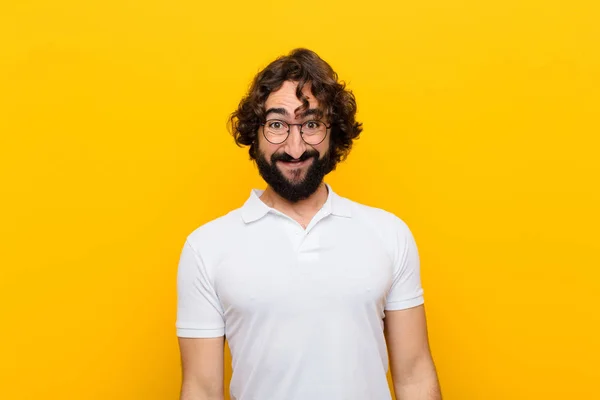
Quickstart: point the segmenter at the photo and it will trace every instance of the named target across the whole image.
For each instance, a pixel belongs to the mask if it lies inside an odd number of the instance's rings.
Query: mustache
[[[318,156],[318,152],[314,151],[306,151],[297,159],[292,157],[288,154],[286,153],[274,154],[270,157],[272,162],[281,161],[285,162],[296,161],[303,161],[312,158],[317,158]]]

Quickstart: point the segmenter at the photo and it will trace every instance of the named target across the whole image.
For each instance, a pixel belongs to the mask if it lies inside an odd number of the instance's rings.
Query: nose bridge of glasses
[[[287,123],[288,127],[288,133],[291,133],[291,130],[293,126],[297,126],[300,133],[302,133],[302,128],[304,124],[302,123],[298,123],[292,124],[294,123]]]
[[[300,144],[304,141],[302,131],[302,124],[288,124],[288,130],[287,141],[292,143],[293,144],[295,143]],[[297,136],[292,132],[292,128],[293,126],[297,126]]]

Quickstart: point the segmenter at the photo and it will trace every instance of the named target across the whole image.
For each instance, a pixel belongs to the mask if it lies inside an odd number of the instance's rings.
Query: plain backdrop
[[[600,336],[599,160],[600,52],[599,4],[595,1],[467,0],[289,2],[156,0],[56,1],[3,1],[0,11],[0,398],[10,400],[132,400],[177,399],[181,373],[175,329],[177,261],[186,236],[199,225],[242,205],[253,187],[265,187],[244,149],[235,146],[225,124],[256,73],[270,61],[298,46],[313,49],[330,63],[355,94],[364,131],[347,161],[326,179],[340,195],[394,212],[411,226],[419,247],[431,343],[445,400],[598,399]]]

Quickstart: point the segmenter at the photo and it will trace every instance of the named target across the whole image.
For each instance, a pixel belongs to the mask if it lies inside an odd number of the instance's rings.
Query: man
[[[362,125],[355,121],[356,105],[353,94],[345,88],[329,65],[310,50],[298,49],[273,62],[257,75],[249,92],[231,117],[232,132],[238,145],[248,145],[250,154],[267,185],[265,190],[253,190],[243,206],[198,228],[188,236],[182,250],[178,273],[178,312],[176,324],[182,362],[181,400],[223,399],[223,349],[226,336],[232,356],[231,398],[237,400],[383,400],[391,398],[386,376],[389,361],[396,395],[400,400],[439,400],[441,396],[436,372],[429,349],[418,253],[411,231],[403,221],[389,212],[357,203],[338,195],[322,180],[349,152],[353,141],[362,131]]]

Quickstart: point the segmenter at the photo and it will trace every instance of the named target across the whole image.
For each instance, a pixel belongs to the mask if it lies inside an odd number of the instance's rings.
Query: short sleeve
[[[401,220],[397,219],[395,241],[394,271],[392,285],[388,294],[385,310],[400,310],[415,307],[424,303],[424,299],[420,273],[420,259],[417,246],[413,235],[408,226]]]
[[[192,247],[188,241],[186,241],[180,256],[177,275],[177,307],[176,330],[178,337],[199,338],[219,337],[224,335],[225,326],[222,308],[210,277],[201,257]]]

